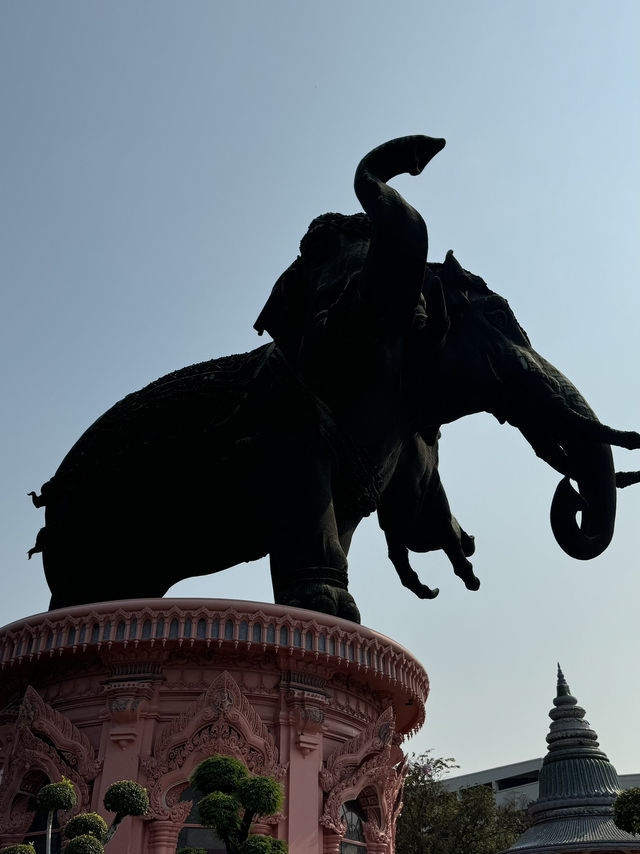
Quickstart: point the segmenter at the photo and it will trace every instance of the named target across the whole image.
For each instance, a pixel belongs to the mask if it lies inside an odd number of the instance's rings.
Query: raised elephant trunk
[[[552,365],[532,350],[520,350],[518,364],[524,371],[518,370],[518,392],[516,396],[516,411],[507,419],[520,429],[538,455],[564,475],[554,494],[550,514],[552,530],[559,545],[571,557],[583,560],[594,558],[606,549],[613,536],[616,507],[616,476],[611,449],[611,444],[629,448],[640,448],[640,434],[616,430],[601,423],[574,385]],[[571,485],[571,479],[577,483],[577,490]]]
[[[399,331],[407,329],[420,298],[428,247],[427,228],[421,216],[395,189],[387,185],[387,181],[403,172],[418,176],[426,165],[445,145],[445,140],[421,136],[409,136],[390,141],[375,149],[365,156],[356,169],[354,187],[357,196],[373,225],[373,234],[363,273],[362,282],[374,311],[383,313],[386,327],[398,326]]]

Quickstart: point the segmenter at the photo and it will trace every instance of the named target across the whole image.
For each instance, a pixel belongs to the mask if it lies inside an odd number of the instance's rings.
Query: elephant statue
[[[274,340],[248,353],[220,358],[178,370],[125,397],[102,416],[77,441],[33,503],[46,508],[45,523],[31,552],[41,551],[53,609],[104,600],[161,596],[182,578],[212,573],[269,554],[275,601],[360,621],[357,606],[348,591],[347,556],[352,536],[361,519],[377,509],[401,577],[415,587],[399,555],[406,548],[444,548],[469,588],[478,584],[466,560],[472,544],[453,518],[437,475],[436,442],[440,426],[481,410],[517,427],[539,456],[564,476],[551,503],[552,530],[561,548],[576,559],[592,559],[612,540],[617,486],[610,445],[640,448],[640,434],[618,431],[601,423],[571,382],[536,352],[505,301],[448,253],[443,263],[427,262],[428,236],[424,219],[387,181],[402,173],[418,175],[446,141],[415,135],[393,140],[369,152],[356,168],[354,189],[365,213],[348,216],[331,213],[315,218],[302,240],[298,257],[277,282],[255,325]],[[392,505],[398,496],[413,511],[409,525],[402,526]]]

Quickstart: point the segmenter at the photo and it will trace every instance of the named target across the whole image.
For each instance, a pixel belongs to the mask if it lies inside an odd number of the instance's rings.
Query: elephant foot
[[[275,595],[276,604],[302,608],[316,611],[348,620],[359,624],[361,620],[359,611],[353,598],[346,589],[326,583],[306,583],[295,584],[278,591]]]
[[[480,580],[474,575],[469,579],[464,580],[465,586],[468,590],[477,591],[480,587]]]
[[[465,531],[461,530],[461,536],[460,540],[463,553],[467,558],[473,555],[475,551],[475,539],[473,535],[468,535]]]
[[[480,587],[480,581],[473,572],[473,568],[471,562],[465,562],[465,565],[458,566],[454,568],[455,575],[462,579],[465,585],[468,590],[477,591]]]

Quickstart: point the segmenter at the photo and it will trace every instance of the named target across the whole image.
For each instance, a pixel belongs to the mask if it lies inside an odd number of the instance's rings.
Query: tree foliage
[[[53,783],[47,784],[40,789],[36,797],[38,807],[46,811],[67,810],[71,809],[77,803],[77,797],[74,785],[71,781],[63,777],[61,781]]]
[[[22,842],[18,844],[14,844],[0,849],[0,854],[35,854],[35,849],[32,843],[23,844]]]
[[[614,814],[614,822],[619,828],[629,833],[636,835],[640,835],[640,787],[634,787],[620,793],[616,799],[613,806]]]
[[[113,821],[102,840],[105,846],[112,838],[126,816],[143,816],[149,811],[149,800],[147,790],[135,781],[123,780],[112,783],[108,788],[103,801],[106,810],[116,813]]]
[[[64,850],[65,854],[104,854],[104,847],[100,841],[92,834],[84,834],[73,837]]]
[[[105,792],[104,804],[106,810],[116,813],[116,817],[135,816],[144,816],[149,809],[149,799],[146,789],[134,781],[123,780],[112,783]]]
[[[397,827],[396,848],[404,854],[459,854],[464,851],[476,854],[495,854],[508,848],[531,824],[526,811],[515,804],[496,805],[493,790],[485,786],[477,786],[454,792],[448,791],[443,782],[444,774],[457,766],[452,758],[433,758],[426,753],[412,759],[404,786],[403,805]]]
[[[81,813],[70,819],[65,826],[64,830],[64,834],[67,839],[73,839],[79,836],[90,834],[101,841],[107,833],[107,825],[103,817],[96,813]]]
[[[269,836],[249,835],[251,824],[257,816],[269,816],[278,811],[283,804],[283,793],[280,784],[272,777],[250,776],[244,764],[239,760],[229,756],[215,755],[203,761],[195,770],[191,778],[191,785],[204,794],[198,805],[201,823],[205,826],[213,828],[224,843],[228,854],[286,854],[287,848],[286,844]]]
[[[215,755],[205,760],[197,766],[191,778],[191,784],[205,795],[215,792],[222,792],[229,795],[235,792],[241,783],[250,777],[245,765],[239,760],[231,756]]]

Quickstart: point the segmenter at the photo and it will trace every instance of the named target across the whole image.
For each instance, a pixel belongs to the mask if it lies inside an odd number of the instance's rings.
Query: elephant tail
[[[33,555],[38,553],[42,553],[44,548],[45,543],[47,534],[47,530],[44,526],[43,528],[41,528],[36,537],[36,541],[33,547],[27,551],[29,561]]]

